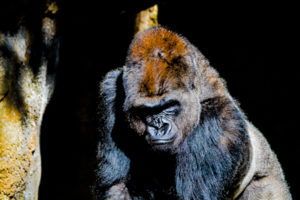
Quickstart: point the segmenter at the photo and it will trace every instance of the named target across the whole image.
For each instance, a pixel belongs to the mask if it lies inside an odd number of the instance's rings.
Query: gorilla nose
[[[172,128],[171,123],[166,120],[160,119],[154,123],[150,123],[152,124],[147,126],[148,139],[151,144],[163,144],[172,142],[174,139],[174,135],[171,130]]]

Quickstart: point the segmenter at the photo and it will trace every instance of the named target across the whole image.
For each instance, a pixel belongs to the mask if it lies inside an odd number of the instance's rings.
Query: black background
[[[179,3],[174,1],[157,1],[159,8],[159,23],[185,36],[209,59],[211,64],[226,81],[231,95],[239,101],[243,110],[254,125],[263,133],[278,156],[284,171],[294,199],[300,198],[296,182],[299,177],[299,157],[300,151],[298,145],[298,99],[299,87],[297,68],[299,64],[294,61],[296,54],[295,28],[300,25],[296,21],[295,5],[275,3],[264,5],[260,3],[207,3],[183,1]],[[108,71],[123,66],[128,46],[133,36],[133,26],[135,14],[139,11],[153,5],[155,1],[116,1],[106,2],[86,0],[84,1],[61,1],[58,19],[58,34],[61,40],[60,60],[55,91],[45,113],[41,132],[42,178],[40,192],[40,200],[57,199],[89,199],[93,174],[95,151],[95,146],[97,139],[97,114],[98,88],[99,82]],[[19,3],[8,6],[11,10],[2,13],[5,17],[18,15],[27,9],[31,12],[38,10],[40,5],[35,3],[26,4],[27,8],[20,6],[20,1],[15,1]],[[6,30],[10,28],[10,24],[1,17]]]

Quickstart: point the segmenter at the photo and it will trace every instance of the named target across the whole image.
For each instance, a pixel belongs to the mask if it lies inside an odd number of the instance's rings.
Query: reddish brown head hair
[[[131,66],[141,68],[142,76],[140,82],[140,92],[149,95],[147,96],[161,95],[167,91],[165,91],[170,85],[175,86],[180,86],[180,77],[184,75],[185,67],[183,63],[183,58],[188,52],[187,42],[181,37],[177,34],[164,28],[160,27],[156,27],[139,34],[134,40],[131,45],[130,51],[128,57],[131,62]]]

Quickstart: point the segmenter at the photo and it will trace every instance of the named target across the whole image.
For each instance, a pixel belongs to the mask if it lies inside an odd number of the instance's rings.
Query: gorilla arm
[[[276,200],[283,200],[292,199],[291,194],[289,193],[287,185],[285,181],[281,167],[274,152],[271,150],[270,146],[262,134],[249,122],[247,122],[247,130],[250,140],[251,152],[251,156],[250,167],[247,174],[244,178],[240,186],[234,195],[234,199],[245,200],[267,199]]]
[[[100,87],[101,91],[101,99],[100,108],[99,108],[101,116],[100,120],[101,126],[100,133],[101,131],[101,139],[98,148],[98,153],[97,158],[99,161],[97,172],[96,189],[96,195],[97,199],[104,199],[102,198],[113,200],[127,200],[131,199],[129,195],[128,191],[124,183],[124,179],[125,179],[128,172],[129,168],[130,161],[124,154],[115,144],[112,138],[111,134],[115,124],[115,107],[117,95],[117,83],[122,74],[121,70],[116,70],[107,74],[105,78],[102,82]]]

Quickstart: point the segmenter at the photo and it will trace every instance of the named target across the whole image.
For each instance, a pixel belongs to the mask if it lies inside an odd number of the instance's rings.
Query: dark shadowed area
[[[300,194],[297,190],[300,165],[297,161],[300,151],[297,140],[298,136],[297,125],[299,118],[296,114],[298,105],[297,93],[299,92],[296,69],[298,64],[292,62],[294,41],[295,14],[292,5],[272,4],[265,6],[258,3],[245,3],[240,5],[220,4],[215,3],[207,4],[192,3],[186,1],[178,2],[163,0],[157,2],[159,7],[159,23],[188,38],[209,60],[212,65],[226,81],[231,95],[237,99],[250,120],[266,137],[282,165],[294,199],[300,198]],[[84,1],[61,1],[59,5],[58,32],[61,39],[60,62],[57,74],[57,81],[54,94],[46,110],[41,131],[42,177],[40,192],[40,200],[81,199],[91,199],[90,191],[93,180],[93,172],[95,165],[95,149],[97,138],[97,117],[98,85],[103,76],[110,70],[120,67],[124,64],[128,46],[133,36],[134,19],[137,12],[153,5],[153,1],[136,1],[104,2],[88,0]],[[3,30],[14,29],[18,16],[25,12],[30,16],[33,23],[39,9],[39,3],[24,3],[20,0],[0,8],[1,17],[0,26]]]

